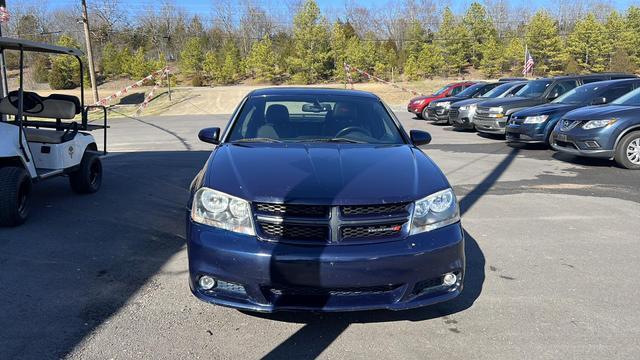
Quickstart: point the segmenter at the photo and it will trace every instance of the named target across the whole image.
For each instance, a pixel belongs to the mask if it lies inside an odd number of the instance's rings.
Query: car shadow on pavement
[[[315,359],[335,341],[352,323],[374,323],[400,321],[423,321],[448,316],[469,309],[480,296],[485,278],[485,267],[486,261],[480,246],[474,237],[465,230],[466,277],[462,293],[456,298],[448,302],[422,308],[400,311],[387,311],[383,310],[343,313],[326,313],[284,312],[268,314],[243,312],[248,315],[282,322],[301,323],[305,325],[265,355],[262,359],[279,359],[284,358],[307,359]],[[461,216],[468,212],[478,200],[486,194],[513,162],[519,153],[519,149],[512,149],[509,153],[483,180],[460,201]]]
[[[80,196],[71,192],[66,178],[55,179],[35,185],[31,217],[22,227],[0,230],[0,336],[1,357],[9,359],[26,358],[41,359],[66,357],[79,344],[128,303],[136,293],[157,290],[157,283],[151,279],[171,257],[184,249],[185,207],[190,182],[209,155],[208,151],[196,152],[148,152],[117,154],[103,161],[104,173],[102,189],[95,194]],[[185,284],[185,297],[189,292]]]

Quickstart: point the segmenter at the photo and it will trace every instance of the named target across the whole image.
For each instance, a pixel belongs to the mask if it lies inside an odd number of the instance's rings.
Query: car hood
[[[203,185],[250,201],[264,202],[338,205],[345,204],[373,204],[412,201],[449,187],[448,182],[438,167],[421,150],[409,145],[317,144],[223,144],[216,149],[209,160]]]
[[[500,98],[491,100],[483,101],[481,105],[483,107],[502,107],[506,110],[510,109],[533,106],[545,103],[546,101],[542,98],[538,97],[534,98],[516,97],[511,97],[507,98]]]
[[[574,104],[549,103],[531,107],[517,112],[517,116],[522,117],[542,115],[550,115],[558,113],[565,113],[572,110],[582,107],[584,105]]]
[[[483,98],[469,98],[471,99],[466,99],[458,101],[451,105],[452,108],[458,108],[463,106],[470,105],[486,101],[491,99]]]
[[[415,102],[413,101],[423,100],[425,99],[429,101],[431,101],[441,98],[437,95],[435,95],[431,94],[433,95],[428,95],[415,97],[410,100],[410,103]]]
[[[614,118],[636,117],[640,115],[640,107],[636,106],[610,105],[600,106],[597,105],[593,106],[588,106],[574,110],[565,115],[563,118],[571,120],[593,120],[606,119],[616,117]]]

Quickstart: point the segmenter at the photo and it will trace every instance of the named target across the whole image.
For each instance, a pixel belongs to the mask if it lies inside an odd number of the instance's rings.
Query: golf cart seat
[[[27,92],[25,91],[23,95],[23,112],[25,116],[34,117],[56,119],[72,119],[82,111],[79,99],[75,96],[60,94],[53,94],[47,97],[42,97],[34,92]],[[0,99],[0,113],[11,115],[17,115],[18,111],[18,91],[11,91],[6,98]]]
[[[42,129],[30,128],[24,128],[25,136],[28,142],[44,143],[51,144],[61,144],[63,141],[63,137],[64,131],[46,130]]]

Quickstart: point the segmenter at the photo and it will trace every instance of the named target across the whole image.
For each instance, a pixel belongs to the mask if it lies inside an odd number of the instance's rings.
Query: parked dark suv
[[[243,100],[221,137],[218,128],[202,129],[199,139],[216,145],[204,167],[192,182],[187,219],[187,240],[191,290],[196,297],[207,302],[255,311],[299,310],[342,311],[373,309],[398,310],[423,306],[452,299],[461,292],[465,273],[464,239],[456,197],[444,174],[418,146],[430,142],[429,133],[414,130],[407,134],[391,110],[375,95],[358,91],[311,88],[279,88],[253,91]]]
[[[454,128],[461,129],[475,129],[474,118],[477,107],[480,103],[493,99],[511,97],[526,85],[527,81],[508,81],[510,82],[505,82],[479,97],[477,97],[457,102],[451,105],[449,111],[449,122]]]
[[[600,105],[608,103],[631,91],[640,86],[640,79],[624,79],[622,80],[613,80],[591,83],[576,88],[562,95],[550,103],[536,106],[513,113],[508,122],[506,129],[506,139],[510,142],[533,143],[548,143],[551,132],[559,120],[570,111],[590,105]]]
[[[563,76],[551,78],[545,78],[529,81],[514,97],[492,100],[484,102],[477,108],[474,120],[477,131],[485,133],[498,134],[505,134],[506,123],[511,114],[517,111],[534,106],[550,102],[567,92],[579,86],[593,82],[616,79],[633,78],[637,76],[626,74],[591,74],[593,75],[573,76]]]
[[[483,96],[485,94],[494,88],[502,84],[503,83],[497,82],[490,83],[484,82],[479,82],[467,88],[456,95],[435,100],[430,103],[427,108],[427,120],[431,120],[436,124],[451,124],[449,117],[449,110],[452,104],[460,101]]]
[[[580,156],[613,159],[621,166],[628,169],[640,170],[640,89],[637,89],[604,106],[589,106],[569,112],[559,121],[551,135],[551,143],[553,148],[561,152]]]

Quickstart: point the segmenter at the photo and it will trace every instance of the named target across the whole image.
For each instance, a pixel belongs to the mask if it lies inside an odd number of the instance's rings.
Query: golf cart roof
[[[25,40],[17,39],[6,37],[0,37],[0,49],[18,50],[22,49],[25,51],[48,53],[63,54],[72,55],[78,57],[82,56],[84,54],[81,50],[72,48],[68,48]]]

